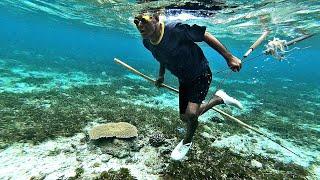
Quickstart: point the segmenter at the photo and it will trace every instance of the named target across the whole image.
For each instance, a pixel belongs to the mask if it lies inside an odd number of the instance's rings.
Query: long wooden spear
[[[253,131],[267,138],[277,144],[284,148],[290,152],[300,157],[299,155],[295,153],[291,150],[270,137],[257,129],[243,122],[235,117],[234,117],[215,107],[212,107],[213,110],[229,118],[229,120],[233,121],[241,125],[241,126]],[[140,76],[152,83],[155,83],[156,81],[156,80],[146,75],[135,69],[127,64],[116,58],[114,58],[114,61],[118,64],[119,64],[123,66],[135,74]],[[162,82],[161,86],[170,90],[174,92],[178,93],[180,92],[176,89],[163,83]]]
[[[250,53],[254,51],[262,42],[267,36],[270,32],[271,31],[266,30],[251,46],[248,50],[243,56],[243,59],[242,60],[248,57]]]
[[[305,35],[294,39],[286,43],[285,45],[288,46],[295,44],[296,44],[296,43],[311,37],[316,34],[308,34],[310,35]]]

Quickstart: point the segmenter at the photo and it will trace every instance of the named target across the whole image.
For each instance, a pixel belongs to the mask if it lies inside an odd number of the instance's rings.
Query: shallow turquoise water
[[[144,3],[138,3],[134,1],[56,1],[23,0],[15,1],[5,0],[0,2],[0,92],[3,94],[8,92],[17,94],[26,92],[37,93],[51,90],[59,86],[67,89],[72,87],[98,83],[109,78],[121,77],[129,74],[126,70],[114,63],[113,58],[117,57],[140,70],[155,77],[159,66],[148,51],[144,49],[138,33],[135,29],[132,20],[133,15],[143,9],[163,7],[179,3],[163,1]],[[319,65],[320,48],[319,34],[290,47],[291,51],[286,54],[288,58],[281,62],[270,56],[263,55],[245,63],[241,72],[232,74],[221,87],[242,101],[247,105],[246,111],[239,116],[245,118],[246,122],[264,129],[268,129],[269,133],[282,138],[293,144],[299,151],[306,149],[304,156],[315,162],[319,152],[320,126],[320,116],[319,112],[320,102],[320,76]],[[227,8],[215,11],[209,11],[215,15],[204,16],[196,11],[185,11],[179,12],[166,10],[165,14],[167,21],[171,19],[179,19],[187,23],[204,25],[236,55],[240,58],[247,49],[263,31],[264,27],[268,27],[271,32],[264,44],[276,37],[286,40],[290,40],[306,33],[319,33],[319,22],[320,2],[313,1],[226,1]],[[226,64],[221,56],[202,43],[200,44],[209,60],[211,67],[215,73],[226,68]],[[18,82],[22,77],[49,77],[52,79],[36,85]],[[224,78],[224,73],[214,74],[214,79],[211,90]],[[176,79],[167,72],[166,82],[173,86],[177,85]],[[255,57],[261,54],[264,48],[262,44],[248,59]],[[7,129],[7,123],[2,118],[0,128]],[[134,87],[135,83],[127,85]],[[158,93],[167,93],[166,90]],[[82,72],[73,76],[76,72]],[[209,92],[209,98],[213,92]],[[133,98],[132,103],[137,99]]]

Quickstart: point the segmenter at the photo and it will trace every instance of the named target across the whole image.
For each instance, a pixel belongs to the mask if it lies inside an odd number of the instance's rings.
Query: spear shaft
[[[230,120],[239,124],[241,125],[239,126],[245,127],[245,128],[253,131],[267,138],[277,144],[284,148],[290,152],[300,157],[299,155],[295,153],[291,150],[270,137],[257,129],[243,122],[237,118],[230,115],[219,109],[215,107],[212,107],[213,110],[225,116]],[[122,65],[123,66],[135,74],[140,76],[149,81],[150,82],[154,83],[157,81],[152,78],[146,75],[135,69],[127,64],[116,58],[114,58],[114,61],[118,64]],[[166,88],[174,92],[178,93],[180,92],[176,89],[170,86],[163,83],[160,86]]]

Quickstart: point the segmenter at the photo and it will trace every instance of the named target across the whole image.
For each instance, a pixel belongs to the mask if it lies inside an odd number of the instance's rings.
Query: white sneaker
[[[185,157],[185,156],[191,147],[192,143],[192,142],[185,144],[183,144],[183,139],[175,148],[172,152],[171,154],[171,158],[174,160],[178,161]]]
[[[214,94],[217,96],[219,96],[223,100],[225,104],[234,106],[240,109],[243,109],[243,107],[241,103],[237,100],[235,98],[231,97],[224,92],[225,91],[219,90]]]

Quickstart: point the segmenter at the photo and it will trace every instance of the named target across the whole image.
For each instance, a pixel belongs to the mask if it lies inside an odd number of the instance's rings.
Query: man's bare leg
[[[199,112],[200,104],[189,102],[185,113],[184,116],[184,120],[186,123],[186,132],[185,137],[183,141],[183,144],[186,144],[191,142],[194,135],[197,127],[198,127],[198,116]]]
[[[181,114],[180,117],[186,124],[186,129],[187,129],[183,143],[184,144],[191,142],[194,135],[197,127],[198,127],[198,117],[203,114],[214,106],[217,105],[222,104],[224,103],[222,99],[220,97],[216,96],[213,97],[208,103],[202,104],[201,105],[196,103],[189,102],[186,110],[185,114]]]
[[[186,124],[186,133],[184,138],[174,149],[171,154],[171,158],[174,160],[181,160],[188,152],[192,145],[192,140],[195,133],[196,129],[198,126],[198,119],[199,109],[201,104],[199,103],[200,104],[189,102],[188,103],[185,113],[180,116]]]
[[[221,90],[218,90],[213,98],[207,103],[201,104],[200,108],[199,109],[199,116],[203,114],[213,107],[220,104],[225,104],[234,106],[240,109],[244,108],[243,107],[241,103],[239,101],[232,97],[227,94]]]
[[[216,96],[207,103],[205,104],[188,102],[188,104],[186,110],[184,114],[180,114],[180,118],[185,122],[186,122],[186,128],[187,130],[184,138],[174,149],[171,154],[171,158],[174,160],[181,160],[188,152],[191,147],[193,137],[198,126],[198,117],[214,106],[219,104],[223,104],[238,106],[236,107],[242,108],[242,106],[240,102],[233,98],[229,96],[224,92],[220,90],[216,92]]]
[[[199,114],[198,114],[199,116],[203,114],[213,107],[220,104],[224,104],[224,102],[222,98],[218,96],[215,95],[208,103],[205,103],[201,104],[200,108],[199,109]]]

